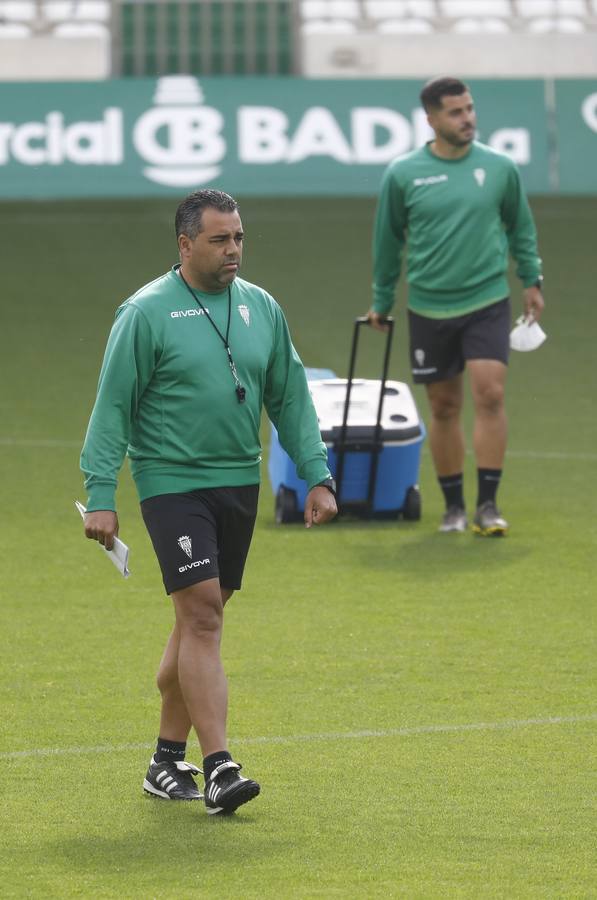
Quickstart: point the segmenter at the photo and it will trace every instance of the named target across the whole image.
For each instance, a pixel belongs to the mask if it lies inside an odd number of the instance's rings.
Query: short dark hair
[[[202,214],[204,209],[213,208],[223,212],[234,212],[238,210],[238,205],[236,200],[228,194],[218,190],[208,189],[203,189],[194,192],[187,196],[178,206],[175,216],[175,229],[177,240],[180,234],[185,234],[193,241],[202,229]]]
[[[420,100],[426,112],[430,112],[432,110],[441,109],[442,105],[442,100],[444,96],[459,96],[470,90],[464,82],[456,78],[442,76],[428,81],[423,88],[420,94]]]

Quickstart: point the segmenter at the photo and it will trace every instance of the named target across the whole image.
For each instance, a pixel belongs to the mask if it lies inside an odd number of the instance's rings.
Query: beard
[[[475,137],[475,130],[473,127],[471,130],[462,132],[442,131],[438,132],[442,139],[453,146],[458,147],[462,147],[472,143]]]

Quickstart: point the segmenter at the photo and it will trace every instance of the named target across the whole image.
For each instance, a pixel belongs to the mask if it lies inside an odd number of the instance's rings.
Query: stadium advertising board
[[[597,194],[597,80],[563,80],[556,82],[557,129],[560,170],[560,188],[563,193]]]
[[[423,144],[431,135],[418,99],[421,81],[311,80],[276,78],[198,78],[181,76],[158,79],[134,79],[89,83],[31,84],[0,84],[0,197],[152,196],[184,193],[201,186],[218,186],[238,195],[375,195],[384,168],[391,159]],[[470,82],[478,108],[479,139],[508,154],[519,164],[526,187],[530,193],[546,193],[556,188],[543,81],[481,80]],[[562,178],[562,187],[580,184],[583,171],[593,164],[580,146],[572,155],[570,179]],[[597,142],[597,131],[586,125],[587,145]],[[579,121],[566,137],[574,143],[583,122]],[[587,107],[589,123],[597,124],[597,107]],[[597,176],[593,174],[593,189],[597,189]]]

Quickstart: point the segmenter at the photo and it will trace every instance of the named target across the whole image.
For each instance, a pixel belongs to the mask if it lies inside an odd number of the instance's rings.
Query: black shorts
[[[251,542],[257,509],[259,485],[200,489],[185,493],[173,493],[154,496],[141,502],[141,511],[159,562],[167,594],[211,578],[219,578],[221,588],[240,590],[245,563]]]
[[[409,310],[410,356],[412,375],[415,383],[431,383],[450,379],[463,372],[466,360],[497,360],[507,365],[509,356],[509,337],[511,326],[511,310],[509,297],[471,313],[452,318],[438,319],[422,316]]]

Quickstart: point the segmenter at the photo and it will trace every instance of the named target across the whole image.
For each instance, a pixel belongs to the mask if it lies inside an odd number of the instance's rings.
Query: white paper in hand
[[[546,339],[547,336],[540,326],[537,322],[524,316],[520,316],[516,321],[516,325],[512,330],[510,334],[510,347],[515,350],[525,352],[534,350],[541,346]]]
[[[109,551],[101,545],[104,552],[111,560],[124,577],[127,578],[131,575],[128,565],[129,548],[117,537],[115,537],[113,549]],[[81,516],[84,520],[86,509],[79,501],[75,500],[75,505]]]

